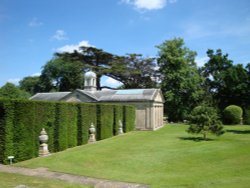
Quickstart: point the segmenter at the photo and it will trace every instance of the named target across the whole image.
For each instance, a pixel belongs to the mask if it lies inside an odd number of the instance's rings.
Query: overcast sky
[[[229,53],[229,58],[235,63],[241,63],[245,65],[250,61],[250,0],[72,0],[0,0],[0,86],[8,82],[18,83],[19,80],[26,76],[35,75],[39,75],[44,64],[51,59],[56,51],[71,51],[81,45],[91,45],[117,55],[124,55],[127,53],[139,53],[145,56],[157,56],[157,48],[154,47],[160,44],[165,40],[169,40],[175,37],[181,37],[185,40],[186,46],[198,53],[197,62],[200,65],[207,60],[206,53],[208,48],[215,50],[219,48],[225,53]],[[103,78],[102,83],[105,85],[116,86],[117,82],[109,78]]]

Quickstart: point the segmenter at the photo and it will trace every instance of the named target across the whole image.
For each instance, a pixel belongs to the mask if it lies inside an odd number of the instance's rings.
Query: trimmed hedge
[[[123,106],[123,114],[124,118],[123,121],[124,131],[125,133],[131,131],[133,131],[135,128],[135,108],[132,106]]]
[[[96,104],[83,104],[79,103],[77,104],[78,110],[78,137],[77,135],[78,141],[78,145],[86,144],[88,142],[89,134],[89,128],[92,122],[96,127],[96,125],[97,119]]]
[[[97,129],[96,139],[99,140],[105,139],[113,136],[113,132],[114,116],[114,106],[112,105],[98,104],[97,107],[97,124],[96,131]]]
[[[96,127],[96,134],[97,140],[100,140],[111,137],[117,134],[118,128],[118,123],[121,118],[124,124],[124,133],[134,129],[135,115],[135,108],[131,106],[108,105],[100,104],[71,103],[61,102],[28,101],[27,101],[0,99],[0,163],[8,164],[8,160],[7,157],[11,155],[15,156],[14,162],[30,159],[38,156],[39,144],[38,137],[42,129],[44,127],[49,137],[48,143],[50,152],[55,152],[64,150],[68,148],[88,143],[89,129],[92,122]]]
[[[236,124],[240,124],[242,119],[243,111],[241,107],[234,105],[229,105],[231,106],[227,106],[224,110],[224,114],[223,115],[224,119],[222,120],[224,120],[224,124],[229,124],[231,125]]]

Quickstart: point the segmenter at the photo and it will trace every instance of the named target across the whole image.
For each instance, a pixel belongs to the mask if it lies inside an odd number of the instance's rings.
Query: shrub
[[[188,118],[190,124],[191,124],[187,131],[187,132],[197,134],[201,133],[202,135],[203,133],[203,138],[205,141],[207,137],[207,133],[211,133],[216,135],[218,136],[224,133],[222,123],[218,120],[218,116],[216,111],[214,108],[206,106],[196,106],[192,111],[189,117]]]
[[[223,116],[223,120],[224,124],[231,124],[229,125],[236,124],[240,124],[242,119],[242,116],[243,112],[241,107],[235,105],[231,105],[227,107],[224,110]]]

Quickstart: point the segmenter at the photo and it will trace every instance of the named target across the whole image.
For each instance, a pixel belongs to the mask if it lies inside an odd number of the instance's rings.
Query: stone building
[[[96,90],[96,76],[93,72],[89,72],[85,74],[85,86],[84,90],[77,89],[72,92],[65,92],[43,93],[38,93],[29,99],[34,100],[61,101],[72,102],[79,102],[100,103],[123,104],[132,105],[136,107],[136,129],[141,130],[155,130],[163,126],[163,107],[164,99],[162,93],[160,89],[136,89],[114,90],[102,90],[100,91]]]

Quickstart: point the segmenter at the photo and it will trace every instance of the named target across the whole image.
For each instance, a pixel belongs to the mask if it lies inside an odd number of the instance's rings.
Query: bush
[[[235,105],[231,105],[227,107],[224,110],[223,116],[223,120],[224,124],[230,124],[228,125],[236,124],[240,124],[242,120],[242,116],[243,112],[241,107]]]
[[[203,133],[203,138],[205,141],[207,137],[207,133],[211,133],[216,135],[218,136],[224,133],[222,123],[218,119],[217,111],[213,107],[203,106],[196,106],[192,111],[189,117],[188,118],[190,124],[191,124],[187,131],[187,132],[197,134],[201,133],[202,135]]]

